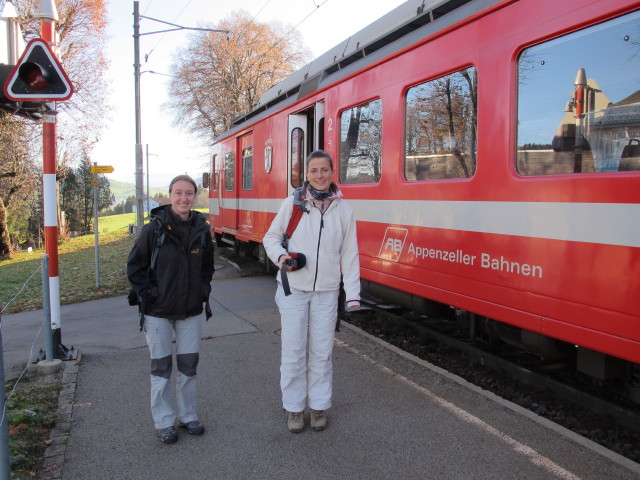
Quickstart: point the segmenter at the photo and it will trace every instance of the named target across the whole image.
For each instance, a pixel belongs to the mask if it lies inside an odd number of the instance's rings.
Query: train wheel
[[[257,256],[260,264],[263,265],[265,273],[270,274],[275,273],[277,270],[275,266],[270,260],[267,255],[264,247],[262,244],[258,244],[258,249]]]
[[[217,247],[228,247],[228,243],[227,245],[222,239],[222,235],[217,233],[215,235],[215,242]]]

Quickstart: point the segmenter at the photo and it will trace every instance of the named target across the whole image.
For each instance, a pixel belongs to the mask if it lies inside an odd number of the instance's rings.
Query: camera
[[[287,253],[291,258],[285,260],[284,264],[291,267],[291,271],[299,270],[305,266],[306,262],[306,258],[303,253],[292,252]]]
[[[292,259],[286,259],[284,263],[288,266],[290,266],[297,269],[298,263],[296,259],[294,259],[290,258]]]

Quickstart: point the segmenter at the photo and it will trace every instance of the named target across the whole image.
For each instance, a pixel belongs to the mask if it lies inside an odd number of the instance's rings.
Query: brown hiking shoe
[[[301,433],[304,429],[304,420],[303,416],[304,412],[289,412],[288,414],[287,427],[291,433]]]
[[[322,431],[327,427],[328,423],[328,419],[323,410],[318,410],[310,409],[310,422],[311,428],[315,431]]]

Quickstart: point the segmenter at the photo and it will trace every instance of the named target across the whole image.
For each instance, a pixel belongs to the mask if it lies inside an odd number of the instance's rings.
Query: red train
[[[317,147],[328,151],[336,161],[336,181],[357,214],[362,284],[379,297],[434,315],[443,304],[473,313],[469,327],[476,335],[492,335],[550,358],[577,352],[577,370],[604,379],[623,378],[628,396],[640,403],[640,2],[635,0],[439,0],[410,0],[267,91],[253,111],[235,118],[233,127],[216,139],[211,171],[210,218],[218,241],[236,244],[268,263],[261,241],[282,200],[304,181],[304,157]]]

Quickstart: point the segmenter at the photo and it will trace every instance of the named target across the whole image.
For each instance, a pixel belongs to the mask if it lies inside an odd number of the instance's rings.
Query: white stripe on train
[[[356,213],[357,220],[395,226],[422,227],[560,240],[622,246],[640,247],[640,204],[547,202],[511,202],[396,200],[349,200]],[[254,199],[240,198],[236,204],[236,199],[224,199],[222,207],[231,210],[239,209],[259,212],[276,213],[283,199]],[[218,212],[218,199],[210,199],[210,213]]]

